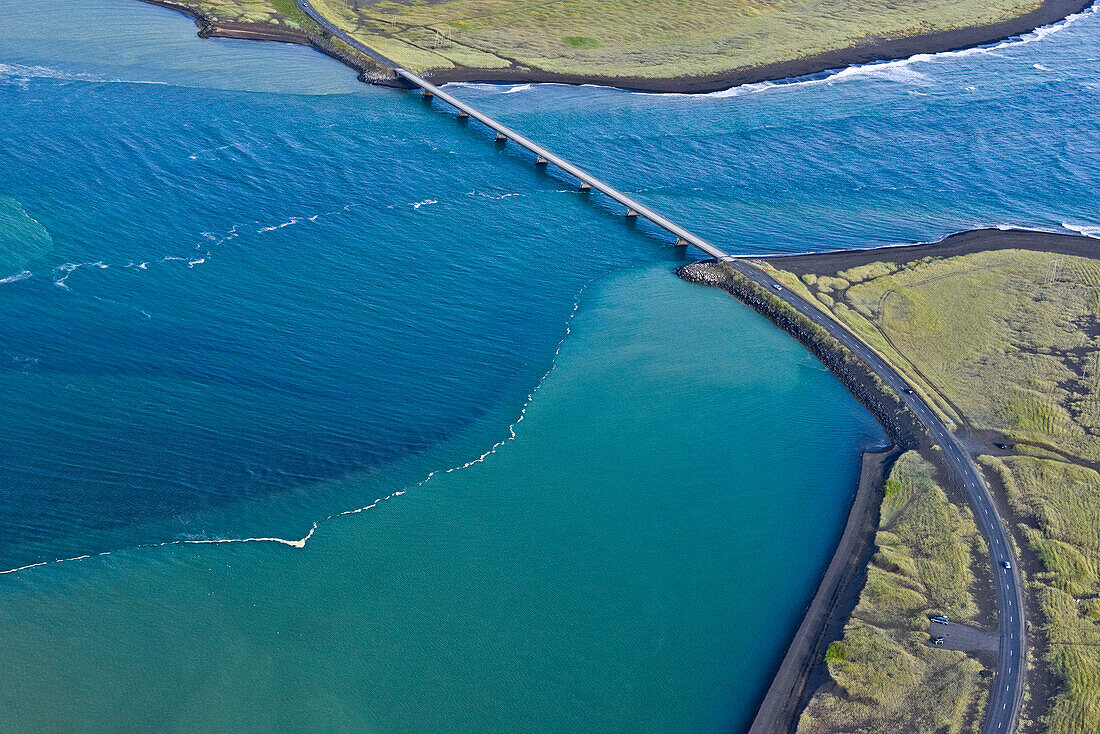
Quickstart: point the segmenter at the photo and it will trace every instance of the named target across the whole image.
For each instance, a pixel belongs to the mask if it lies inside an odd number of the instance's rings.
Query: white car
[[[782,287],[778,284],[773,284],[773,286],[772,286],[775,290],[780,291],[782,290]]]
[[[1001,562],[1002,567],[1006,569],[1011,569],[1011,565],[1010,561],[1006,560]]]

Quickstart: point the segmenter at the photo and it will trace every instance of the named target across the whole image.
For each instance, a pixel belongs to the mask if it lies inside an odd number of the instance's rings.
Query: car
[[[937,615],[930,617],[931,621],[937,623],[945,625],[949,623],[948,617],[944,615]]]
[[[913,394],[916,392],[911,388],[904,388],[903,391],[907,394]]]
[[[781,285],[777,284],[773,284],[773,288],[778,291],[781,291],[782,289]]]
[[[1003,450],[1008,450],[1009,448],[1008,444],[1004,443],[999,443],[995,444],[996,448]]]
[[[1006,560],[1001,562],[1001,564],[1004,569],[1011,569],[1011,565],[1010,561]]]
[[[944,643],[944,637],[936,637],[932,639],[932,644],[937,645],[943,645]]]

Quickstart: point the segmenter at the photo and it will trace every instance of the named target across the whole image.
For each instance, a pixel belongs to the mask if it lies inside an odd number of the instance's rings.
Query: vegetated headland
[[[750,0],[691,0],[687,2],[610,2],[606,0],[558,0],[549,3],[520,0],[313,0],[314,7],[330,22],[384,56],[434,82],[471,81],[590,83],[648,91],[697,93],[716,91],[743,84],[801,76],[846,66],[982,45],[1051,24],[1090,5],[1092,0],[917,0],[897,5],[846,0],[840,3],[812,0],[761,3]],[[393,76],[382,64],[335,39],[300,12],[293,0],[144,0],[195,16],[201,35],[284,41],[311,45],[357,69],[362,80],[390,85]]]
[[[1085,237],[1025,231],[982,230],[955,235],[935,244],[760,259],[755,264],[851,331],[893,365],[954,428],[981,465],[1003,518],[1007,518],[1026,585],[1030,669],[1020,731],[1100,732],[1100,560],[1100,259],[1100,241]],[[776,306],[775,295],[737,275],[728,265],[711,261],[682,267],[680,277],[725,288],[802,340],[876,415],[905,455],[862,485],[874,484],[879,502],[856,501],[852,511],[869,513],[862,521],[850,521],[845,533],[864,531],[867,547],[860,573],[832,579],[833,561],[799,634],[813,636],[812,653],[795,639],[774,683],[767,730],[814,733],[980,731],[996,650],[991,575],[984,546],[961,490],[943,479],[940,451],[912,432],[893,395],[862,375],[850,358],[792,314]],[[850,554],[860,544],[845,537],[838,553]],[[936,614],[948,616],[952,625],[929,623]]]

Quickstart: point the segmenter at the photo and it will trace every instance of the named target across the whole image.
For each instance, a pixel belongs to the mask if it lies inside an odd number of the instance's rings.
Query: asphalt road
[[[976,464],[955,436],[919,395],[906,393],[907,383],[897,371],[861,340],[804,299],[785,287],[775,288],[780,283],[749,264],[728,256],[723,259],[744,275],[782,298],[802,314],[825,329],[872,368],[884,382],[894,389],[941,447],[948,464],[966,490],[972,509],[990,549],[998,607],[998,626],[1000,641],[998,675],[994,678],[984,731],[988,734],[1002,734],[1015,731],[1022,701],[1025,670],[1025,630],[1022,592],[1016,564],[1007,536],[1006,526],[1000,517],[987,487]],[[1012,569],[1004,569],[1001,564],[1006,560],[1011,561]]]

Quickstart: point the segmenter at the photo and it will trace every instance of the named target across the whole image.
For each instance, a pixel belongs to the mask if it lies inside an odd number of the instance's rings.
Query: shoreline
[[[871,369],[844,346],[801,317],[776,308],[772,295],[745,278],[743,282],[714,270],[715,260],[703,260],[679,267],[675,272],[683,280],[721,289],[754,310],[805,346],[879,422],[891,440],[888,446],[863,452],[857,487],[842,534],[799,625],[775,671],[768,688],[757,709],[748,734],[786,734],[795,730],[800,715],[816,687],[810,684],[822,681],[825,649],[842,631],[861,594],[868,561],[875,550],[874,538],[877,531],[881,496],[887,475],[895,459],[909,449],[925,452],[932,444],[909,409],[877,379]]]
[[[494,69],[472,68],[427,71],[422,76],[438,85],[453,82],[516,83],[548,83],[607,86],[634,91],[658,93],[704,94],[722,91],[742,85],[798,78],[859,65],[904,59],[920,54],[933,54],[985,46],[1023,35],[1061,21],[1092,6],[1095,0],[1044,0],[1039,8],[1020,16],[992,24],[889,39],[816,54],[807,57],[717,73],[673,78],[656,78],[567,74],[531,69]],[[385,78],[390,70],[338,50],[326,38],[298,30],[271,24],[221,21],[184,1],[166,0],[140,0],[147,3],[177,11],[194,19],[201,38],[218,37],[281,42],[312,46],[357,71],[362,82],[404,88],[398,80]]]
[[[808,606],[800,624],[772,678],[769,688],[758,708],[748,734],[773,734],[794,730],[802,711],[822,680],[828,675],[825,665],[825,650],[831,641],[839,638],[847,621],[858,602],[866,578],[867,566],[875,551],[873,540],[877,531],[883,486],[896,459],[906,450],[902,446],[892,445],[862,454],[860,475],[850,511],[836,549]]]
[[[1019,229],[990,229],[986,228],[954,233],[936,242],[907,245],[897,245],[785,255],[779,254],[748,258],[752,260],[762,261],[800,276],[808,273],[821,274],[823,268],[836,272],[878,261],[908,262],[929,256],[952,257],[980,252],[1013,249],[1027,250],[1094,258],[1100,257],[1100,238],[1079,234]]]
[[[936,460],[925,434],[902,408],[852,360],[847,348],[819,334],[805,321],[773,306],[767,294],[754,289],[750,280],[743,283],[713,270],[714,260],[704,260],[677,268],[677,275],[687,281],[720,288],[759,313],[800,342],[825,365],[874,416],[890,436],[891,446],[863,454],[859,481],[846,524],[826,570],[756,712],[749,734],[786,734],[793,731],[811,695],[825,678],[824,653],[829,642],[839,637],[861,593],[868,560],[874,552],[881,496],[887,473],[897,456],[912,448]],[[914,261],[928,256],[951,257],[978,252],[1017,249],[1100,258],[1100,239],[1083,235],[1020,230],[980,229],[953,234],[936,243],[930,243],[754,258],[797,274],[834,272],[877,261]]]

